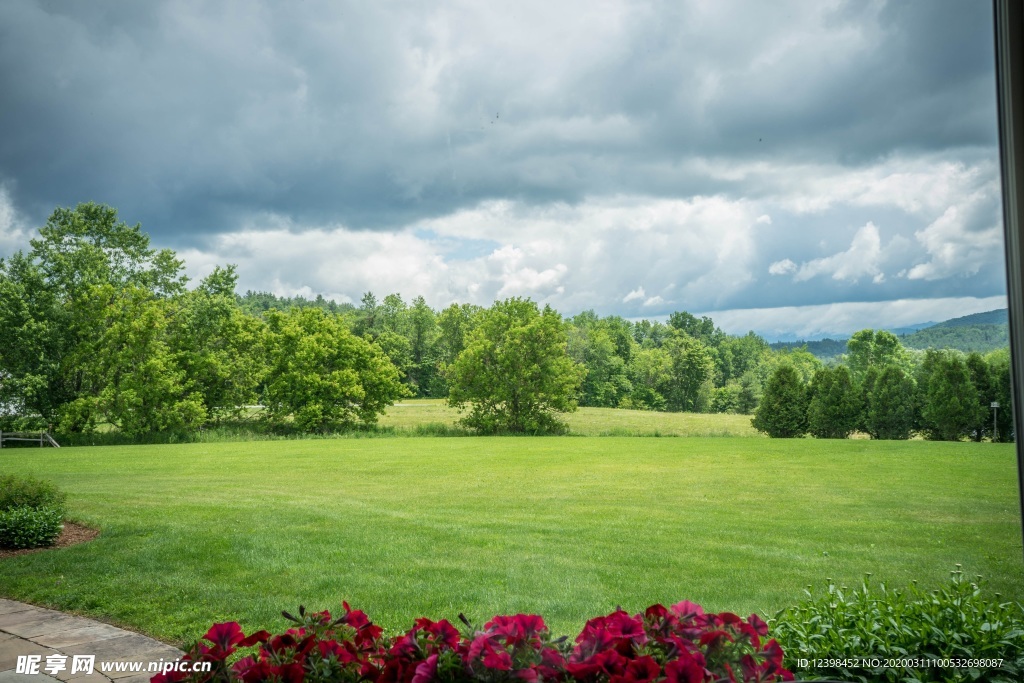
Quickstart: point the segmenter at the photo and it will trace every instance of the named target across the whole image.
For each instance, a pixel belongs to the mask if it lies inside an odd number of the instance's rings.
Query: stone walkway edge
[[[146,670],[150,662],[175,661],[183,655],[182,651],[154,639],[97,621],[6,599],[0,598],[0,683],[46,683],[56,681],[71,683],[147,683],[155,673]],[[95,656],[93,673],[71,672],[74,655]],[[37,674],[19,673],[16,668],[19,656],[39,656]],[[141,662],[141,673],[123,665],[124,671],[100,671],[103,663]],[[46,672],[48,655],[57,666]],[[65,668],[57,670],[63,661]]]

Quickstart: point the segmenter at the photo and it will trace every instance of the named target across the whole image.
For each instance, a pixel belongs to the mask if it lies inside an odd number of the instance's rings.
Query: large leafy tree
[[[581,316],[577,316],[569,328],[568,337],[568,348],[570,356],[579,364],[585,367],[587,371],[582,387],[581,405],[613,407],[618,405],[620,400],[629,393],[632,387],[626,375],[626,363],[617,353],[617,346],[606,329],[596,321],[580,320]]]
[[[60,408],[60,426],[63,431],[91,432],[102,424],[110,424],[127,436],[198,426],[205,420],[206,412],[201,395],[190,389],[186,376],[169,344],[168,327],[170,300],[158,297],[148,290],[131,284],[119,289],[110,284],[90,286],[87,296],[75,301],[74,314],[78,330],[89,330],[66,360],[78,377],[78,397]]]
[[[535,433],[559,431],[565,427],[555,414],[576,410],[580,386],[586,371],[568,356],[565,326],[559,314],[547,306],[539,310],[537,304],[529,299],[512,298],[496,303],[477,317],[475,326],[466,339],[465,348],[447,369],[449,405],[469,411],[462,423],[481,432]]]
[[[358,424],[373,424],[385,409],[407,393],[394,366],[376,345],[351,333],[341,319],[313,307],[285,312],[272,311],[267,314],[267,350],[269,365],[263,402],[271,422],[279,426],[294,425],[299,431],[314,432],[351,427]]]
[[[627,368],[627,373],[632,388],[626,406],[636,409],[657,410],[665,410],[666,402],[663,392],[672,376],[672,362],[667,352],[660,348],[646,348],[640,347],[633,352]]]
[[[245,314],[239,306],[235,291],[237,280],[234,265],[223,268],[218,267],[193,290],[176,298],[170,323],[170,344],[188,380],[189,387],[200,396],[208,417],[216,421],[225,418],[239,418],[246,406],[258,402],[258,388],[266,370],[265,345],[265,326],[261,319]]]
[[[978,401],[978,407],[975,413],[975,423],[969,427],[970,436],[976,441],[980,442],[984,436],[992,436],[991,402],[997,400],[996,391],[997,387],[993,380],[990,366],[980,353],[973,352],[968,354],[965,361],[971,381],[977,393]]]
[[[74,208],[57,208],[49,218],[27,253],[19,252],[6,261],[0,261],[0,377],[0,403],[15,407],[22,415],[37,416],[42,423],[57,422],[64,406],[82,397],[82,369],[70,361],[95,328],[80,315],[96,287],[108,286],[113,293],[130,290],[137,292],[123,301],[131,300],[139,292],[148,292],[152,297],[166,299],[185,291],[182,264],[170,250],[154,250],[139,225],[130,226],[118,220],[115,208],[86,202]]]
[[[911,362],[909,354],[894,334],[885,330],[864,329],[854,333],[848,341],[847,346],[846,362],[856,382],[861,382],[870,367],[875,367],[881,370],[887,366],[894,365],[906,370],[910,369]]]
[[[405,327],[410,344],[410,362],[407,372],[408,383],[413,392],[419,396],[431,396],[431,389],[436,386],[437,362],[435,355],[435,344],[438,337],[438,327],[435,312],[427,305],[423,296],[417,296],[406,312],[407,321]]]
[[[849,372],[845,366],[840,365],[834,368],[822,368],[815,375],[809,388],[808,421],[808,431],[817,438],[846,439],[856,427],[860,412],[860,402]]]
[[[803,382],[797,370],[792,365],[781,365],[774,372],[767,383],[759,406],[752,420],[752,425],[758,430],[774,438],[791,438],[803,436],[807,431],[807,393]]]
[[[662,348],[668,355],[671,365],[671,373],[664,391],[668,409],[674,411],[687,411],[700,412],[705,406],[701,405],[701,389],[714,374],[714,362],[711,350],[700,340],[675,329],[666,339]]]

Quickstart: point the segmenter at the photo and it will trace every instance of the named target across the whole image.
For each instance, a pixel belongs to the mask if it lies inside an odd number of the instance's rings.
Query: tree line
[[[808,383],[791,367],[779,367],[770,378],[752,422],[756,428],[772,437],[792,438],[810,434],[819,438],[846,438],[857,431],[876,439],[908,439],[916,433],[929,440],[974,440],[1013,441],[1014,435],[1011,398],[1009,350],[1004,348],[984,355],[946,349],[915,352],[902,347],[898,338],[886,331],[860,330],[849,339],[845,363],[819,368]]]
[[[28,249],[0,262],[0,429],[51,426],[66,434],[115,429],[129,436],[239,421],[256,415],[274,429],[313,432],[372,425],[387,406],[404,397],[441,397],[467,412],[463,423],[480,431],[551,432],[563,427],[555,415],[580,405],[666,411],[755,413],[763,401],[776,401],[782,375],[795,377],[807,426],[832,419],[836,406],[811,410],[833,393],[839,368],[827,368],[804,348],[773,350],[759,335],[728,336],[708,318],[675,311],[665,322],[602,317],[589,310],[569,318],[527,299],[509,299],[487,307],[459,303],[434,311],[421,296],[407,302],[397,295],[364,294],[358,304],[249,292],[237,295],[238,276],[233,266],[218,267],[190,290],[182,263],[171,250],[155,250],[140,226],[121,223],[114,208],[90,203],[54,211]],[[848,344],[847,371],[858,415],[867,414],[866,402],[894,381],[882,376],[892,364],[914,382],[914,430],[925,424],[921,387],[929,384],[918,368],[940,363],[929,354],[906,351],[892,335],[872,334],[870,347],[899,357],[891,363],[865,361],[859,332]],[[854,428],[874,434],[866,421],[861,417]]]

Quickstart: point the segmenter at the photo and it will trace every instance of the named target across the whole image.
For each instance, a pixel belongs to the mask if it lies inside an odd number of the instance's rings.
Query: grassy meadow
[[[562,417],[569,425],[570,434],[584,436],[693,436],[706,437],[719,436],[762,437],[751,425],[751,415],[654,412],[648,411],[585,407]],[[390,407],[380,420],[379,425],[398,434],[407,434],[437,426],[450,429],[456,427],[461,414],[457,409],[448,407],[444,399],[406,399]]]
[[[0,453],[0,473],[13,472],[51,479],[68,492],[71,515],[103,530],[98,539],[84,545],[0,559],[0,595],[99,617],[180,645],[198,636],[214,621],[238,619],[246,630],[281,627],[280,609],[338,607],[345,598],[391,632],[409,627],[415,616],[455,619],[460,610],[477,621],[501,612],[541,612],[556,632],[575,633],[587,618],[621,606],[634,611],[652,603],[692,599],[711,609],[768,614],[800,598],[803,587],[831,578],[853,585],[867,572],[896,586],[914,579],[938,586],[957,562],[970,575],[982,573],[1005,598],[1024,600],[1014,447],[1000,444],[699,438],[578,437],[348,439],[6,450]]]

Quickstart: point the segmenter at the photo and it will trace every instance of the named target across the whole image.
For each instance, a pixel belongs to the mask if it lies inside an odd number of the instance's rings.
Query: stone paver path
[[[0,683],[52,683],[59,681],[70,683],[147,683],[154,674],[146,670],[150,662],[178,660],[183,653],[177,649],[153,639],[96,621],[30,605],[0,598]],[[25,674],[16,672],[18,656],[40,655],[38,674]],[[91,655],[95,656],[93,673],[71,673],[74,655]],[[122,665],[123,671],[103,671],[103,664],[111,664],[112,670],[121,662],[142,662],[142,671],[131,671],[129,666]],[[48,656],[56,667],[47,672]],[[66,666],[62,670],[56,670],[62,662]]]

